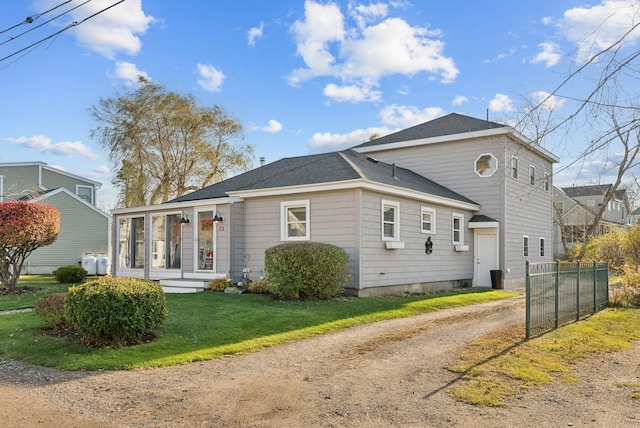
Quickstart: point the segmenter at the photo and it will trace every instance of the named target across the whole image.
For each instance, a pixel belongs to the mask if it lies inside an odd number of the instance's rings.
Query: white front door
[[[491,287],[491,282],[490,271],[498,269],[499,265],[498,246],[498,236],[497,229],[475,229],[474,234],[474,242],[475,262],[473,286],[480,287]]]

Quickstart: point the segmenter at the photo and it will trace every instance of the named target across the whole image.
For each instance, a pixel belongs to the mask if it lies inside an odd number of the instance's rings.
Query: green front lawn
[[[32,308],[37,300],[41,297],[59,292],[64,292],[68,290],[69,284],[58,284],[52,275],[21,275],[18,285],[20,287],[40,288],[40,290],[35,292],[23,295],[9,295],[0,297],[0,311]]]
[[[91,349],[73,339],[54,337],[44,334],[45,325],[34,312],[0,315],[0,355],[33,364],[58,367],[67,370],[128,369],[142,367],[166,366],[216,358],[225,355],[244,353],[362,324],[388,319],[405,317],[438,310],[508,298],[516,294],[493,290],[466,290],[429,295],[387,298],[356,298],[323,302],[279,302],[266,295],[241,294],[237,295],[209,292],[190,294],[167,294],[169,314],[160,337],[148,343],[117,349]]]

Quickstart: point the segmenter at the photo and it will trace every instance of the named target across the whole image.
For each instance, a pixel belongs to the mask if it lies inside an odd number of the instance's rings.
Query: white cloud
[[[247,36],[247,40],[248,45],[252,46],[256,45],[255,44],[256,39],[261,38],[263,34],[264,24],[264,22],[260,22],[260,26],[258,27],[254,27],[249,30]]]
[[[390,18],[377,25],[368,27],[363,30],[361,38],[354,38],[346,40],[342,43],[341,52],[347,59],[342,67],[342,76],[376,79],[386,75],[397,74],[413,75],[425,71],[435,74],[440,74],[443,83],[453,82],[459,72],[452,59],[443,57],[444,43],[429,37],[435,34],[422,27],[412,27],[402,19],[396,18]]]
[[[467,102],[468,102],[468,98],[464,96],[463,96],[460,95],[456,96],[452,102],[452,105],[457,106],[461,105]]]
[[[99,176],[106,177],[107,177],[111,174],[110,169],[108,166],[104,165],[97,166],[99,167],[94,168],[93,172]]]
[[[343,16],[338,5],[334,4],[321,5],[312,1],[305,1],[305,21],[296,21],[292,28],[297,44],[297,52],[303,59],[308,68],[294,70],[289,79],[289,84],[296,85],[315,76],[332,75],[337,73],[333,66],[335,59],[329,49],[329,43],[342,40],[345,35]]]
[[[81,142],[66,142],[52,143],[50,138],[48,138],[42,135],[37,135],[30,137],[5,138],[10,144],[17,145],[39,152],[44,152],[67,157],[80,157],[92,160],[98,159],[98,157],[92,152],[90,148],[86,146]]]
[[[305,18],[294,23],[292,30],[297,46],[297,54],[302,57],[305,67],[293,70],[288,77],[289,85],[299,85],[305,81],[322,76],[334,77],[341,80],[341,87],[346,88],[360,87],[362,93],[368,93],[367,88],[378,86],[380,78],[388,75],[399,74],[410,76],[423,72],[439,75],[442,82],[446,83],[454,81],[459,72],[452,58],[444,56],[444,43],[438,39],[440,32],[417,26],[413,27],[400,18],[386,18],[388,10],[382,3],[375,3],[365,7],[349,3],[351,16],[355,18],[356,26],[348,26],[338,4],[333,3],[323,4],[309,0],[305,1]],[[362,101],[378,100],[377,97],[362,97]],[[335,93],[339,86],[334,84],[329,93]],[[349,100],[359,101],[356,97]]]
[[[141,0],[128,0],[100,13],[98,12],[116,3],[112,0],[94,0],[68,13],[70,20],[60,23],[64,27],[74,22],[79,22],[94,14],[99,14],[92,18],[69,30],[69,33],[74,34],[79,44],[108,58],[113,58],[118,51],[130,55],[139,54],[142,44],[138,36],[145,33],[151,23],[155,21],[153,17],[144,13]],[[37,11],[45,11],[61,3],[57,0],[39,0],[36,5]]]
[[[309,140],[309,147],[314,151],[332,151],[346,149],[360,144],[369,140],[372,135],[384,136],[396,131],[398,129],[390,129],[386,127],[373,127],[365,129],[358,129],[346,134],[324,133],[315,133]]]
[[[276,133],[280,132],[283,128],[282,124],[275,120],[271,119],[268,123],[268,126],[266,126],[259,129],[263,131],[270,133]]]
[[[338,86],[330,82],[323,90],[324,95],[336,101],[341,102],[348,101],[352,102],[373,101],[377,101],[381,99],[381,92],[372,90],[372,88],[364,85],[356,85]]]
[[[373,22],[378,19],[386,17],[388,13],[388,5],[383,3],[372,3],[368,5],[357,4],[350,2],[348,6],[351,15],[357,23],[359,28],[364,28],[368,22]]]
[[[537,104],[542,103],[540,107],[545,110],[552,111],[561,108],[565,105],[565,100],[557,97],[545,91],[536,91],[531,94],[532,100]]]
[[[137,69],[136,65],[128,62],[120,61],[116,61],[116,67],[115,72],[112,76],[116,78],[120,79],[124,81],[125,85],[129,86],[138,85],[140,75],[141,76],[150,81],[152,80],[150,76],[145,72],[141,70]]]
[[[219,92],[221,88],[225,75],[214,67],[210,65],[208,65],[197,63],[198,72],[199,76],[198,83],[201,87],[207,91],[214,92]]]
[[[514,109],[512,100],[506,95],[502,94],[496,94],[493,100],[490,101],[489,105],[489,109],[494,112],[512,112]]]
[[[578,61],[586,61],[597,52],[607,48],[615,43],[640,20],[640,0],[604,0],[598,5],[577,7],[567,10],[557,24],[560,31],[568,40],[576,44],[578,48]],[[628,35],[623,45],[629,45],[640,39],[640,28],[636,28],[633,32]]]
[[[561,58],[561,54],[558,52],[560,48],[558,44],[550,42],[546,42],[544,43],[540,43],[538,46],[541,50],[531,62],[535,64],[540,63],[544,63],[546,67],[550,67],[555,65],[559,62]]]
[[[413,106],[403,106],[394,104],[385,107],[380,111],[379,115],[383,123],[404,128],[410,127],[422,123],[432,120],[443,115],[444,111],[438,107],[428,107],[421,110]]]

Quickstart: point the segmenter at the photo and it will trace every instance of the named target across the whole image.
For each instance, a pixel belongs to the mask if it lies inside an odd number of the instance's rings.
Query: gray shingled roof
[[[449,199],[479,205],[473,201],[412,171],[401,167],[395,167],[396,177],[393,176],[394,166],[374,159],[351,150],[345,151],[282,159],[172,200],[167,203],[227,197],[229,192],[243,191],[339,182],[361,179],[369,180],[378,183],[395,186]]]
[[[362,148],[385,144],[437,137],[464,133],[481,131],[491,129],[508,127],[506,125],[471,117],[456,113],[452,113],[412,127],[356,146],[353,148]]]
[[[598,196],[603,196],[609,191],[612,186],[611,184],[604,184],[602,185],[590,185],[582,186],[566,187],[561,189],[569,196],[573,198],[577,197]],[[626,189],[618,189],[615,193],[616,198],[623,199]]]

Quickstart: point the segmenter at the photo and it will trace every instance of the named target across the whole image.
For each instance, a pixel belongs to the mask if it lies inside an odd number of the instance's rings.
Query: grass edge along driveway
[[[375,298],[355,298],[340,300],[309,302],[284,302],[273,300],[270,296],[250,294],[234,295],[211,292],[191,294],[167,294],[169,315],[158,338],[147,343],[116,349],[91,349],[75,338],[55,337],[47,333],[45,323],[33,312],[0,315],[0,356],[19,360],[27,363],[69,370],[112,370],[167,366],[217,358],[221,356],[250,352],[358,325],[396,318],[401,318],[444,309],[515,297],[519,294],[478,288],[428,295]]]

